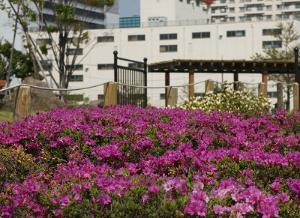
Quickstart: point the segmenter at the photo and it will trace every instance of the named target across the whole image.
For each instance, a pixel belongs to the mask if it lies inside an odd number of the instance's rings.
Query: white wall
[[[140,11],[141,21],[142,23],[147,22],[149,17],[167,17],[168,20],[175,20],[175,4],[174,0],[140,0]]]
[[[190,4],[187,4],[187,0],[182,0],[182,2],[178,1],[180,0],[175,0],[175,19],[173,20],[186,20],[203,19],[207,18],[207,15],[205,11],[203,11],[203,4],[200,4],[198,7],[195,1],[193,0],[190,1]]]
[[[192,20],[197,19],[204,19],[207,17],[206,12],[203,11],[203,5],[197,6],[195,1],[193,0],[192,0],[188,5],[187,0],[183,0],[182,2],[178,0],[141,0],[140,3],[140,10],[141,22],[143,23],[147,22],[149,17],[166,17],[168,21]]]

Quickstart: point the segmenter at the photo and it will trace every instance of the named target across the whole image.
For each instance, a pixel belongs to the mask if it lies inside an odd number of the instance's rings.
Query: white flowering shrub
[[[207,112],[220,111],[241,114],[257,114],[265,112],[269,112],[271,108],[270,102],[269,102],[268,98],[260,96],[256,96],[248,91],[236,91],[229,89],[227,85],[225,85],[222,91],[218,93],[213,93],[207,94],[202,97],[198,97],[194,98],[189,101],[179,105],[180,108],[187,109],[200,109]]]

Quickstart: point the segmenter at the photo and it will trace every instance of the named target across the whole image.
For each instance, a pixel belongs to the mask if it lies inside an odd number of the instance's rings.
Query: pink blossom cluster
[[[194,110],[148,108],[144,109],[131,106],[117,106],[119,107],[96,108],[59,109],[10,123],[0,123],[0,145],[24,148],[26,152],[34,157],[37,164],[45,167],[30,173],[23,181],[6,182],[0,183],[0,217],[14,217],[18,211],[25,208],[30,217],[62,217],[68,208],[87,199],[92,205],[96,205],[105,213],[116,199],[121,199],[139,186],[143,192],[140,201],[141,205],[150,204],[153,197],[162,196],[163,201],[183,202],[183,206],[178,208],[184,216],[207,217],[252,217],[260,216],[266,218],[283,216],[287,203],[300,211],[300,112],[290,115],[280,111],[274,115],[266,114],[259,117],[248,117],[220,112],[206,113]]]

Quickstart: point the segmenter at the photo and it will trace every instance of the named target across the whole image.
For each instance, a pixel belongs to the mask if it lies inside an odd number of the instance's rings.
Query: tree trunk
[[[66,52],[66,48],[68,37],[68,33],[59,32],[59,71],[60,79],[59,83],[60,87],[58,88],[66,88],[66,72],[67,72],[65,60]],[[64,100],[64,95],[67,93],[64,91],[60,91],[60,98],[63,102]]]

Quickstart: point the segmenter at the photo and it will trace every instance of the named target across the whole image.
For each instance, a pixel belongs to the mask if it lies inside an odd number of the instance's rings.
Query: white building
[[[269,21],[242,22],[215,24],[198,24],[197,20],[182,23],[179,19],[178,22],[163,26],[158,25],[148,26],[138,28],[106,29],[89,30],[90,39],[88,43],[81,45],[82,52],[79,56],[77,65],[69,87],[72,88],[84,87],[110,81],[113,81],[113,51],[117,50],[120,56],[130,59],[142,61],[144,57],[148,57],[148,63],[152,63],[177,59],[236,60],[249,59],[256,53],[261,53],[263,49],[272,46],[280,47],[282,44],[271,35],[279,21],[275,20]],[[225,80],[229,81],[233,81],[233,74],[195,74],[195,82],[203,81],[207,79],[211,79],[221,82]],[[150,104],[158,106],[164,106],[164,98],[163,100],[164,89],[150,89],[148,92]],[[164,73],[148,73],[148,86],[164,86]],[[82,94],[90,100],[101,99],[103,96],[103,88],[79,91],[76,94]],[[183,73],[171,74],[171,85],[179,85],[188,83],[188,75]],[[258,74],[241,74],[239,79],[244,82],[257,83],[261,81],[261,76]],[[200,93],[204,91],[203,84],[196,87],[196,92]],[[296,28],[300,33],[300,21],[295,21]],[[181,89],[179,95],[182,97],[187,90]],[[36,39],[44,36],[35,35]],[[50,53],[48,58],[53,59]]]
[[[300,0],[216,0],[211,6],[207,8],[210,22],[215,23],[226,22],[255,21],[279,19],[286,20],[291,20],[300,17]]]

